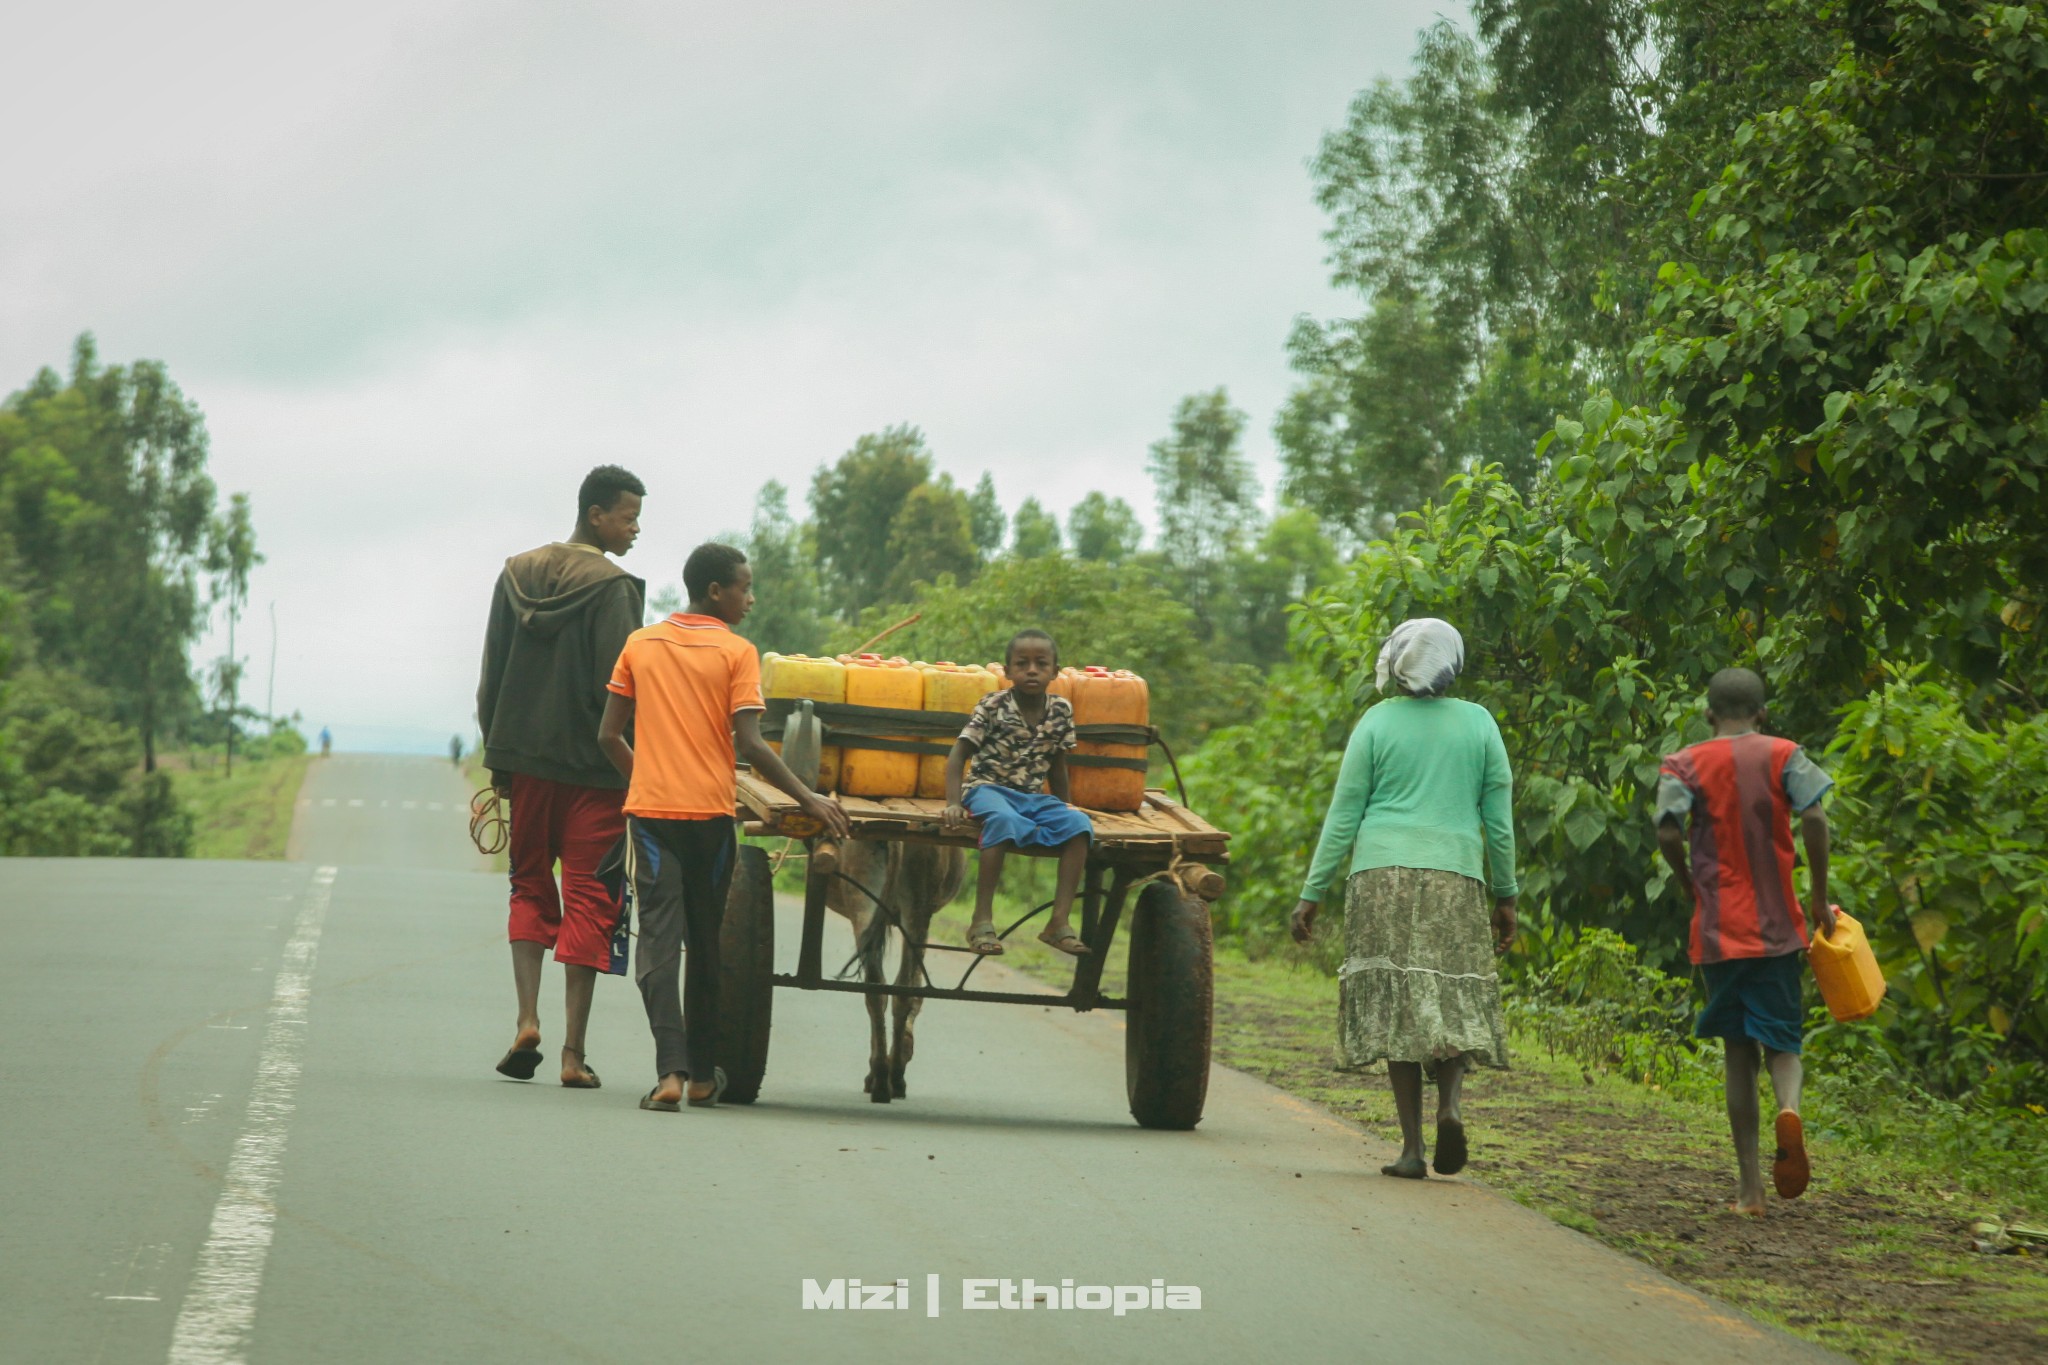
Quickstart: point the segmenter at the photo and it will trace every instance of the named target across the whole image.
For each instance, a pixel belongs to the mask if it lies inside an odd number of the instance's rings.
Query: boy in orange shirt
[[[676,1113],[682,1104],[714,1106],[726,1083],[716,1064],[720,929],[736,854],[735,759],[743,760],[837,837],[849,831],[840,805],[803,785],[762,739],[760,673],[756,647],[732,631],[753,606],[752,572],[742,551],[709,542],[692,551],[683,571],[690,608],[629,636],[612,675],[598,741],[629,785],[625,801],[639,929],[634,969],[656,1046],[657,1085],[640,1101],[640,1108]],[[687,971],[678,994],[679,956],[686,951]]]

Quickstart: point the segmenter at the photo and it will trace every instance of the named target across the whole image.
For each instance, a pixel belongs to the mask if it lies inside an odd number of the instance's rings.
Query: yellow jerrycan
[[[1872,949],[1859,922],[1835,906],[1835,931],[1830,935],[1813,934],[1809,950],[1809,961],[1826,1005],[1835,1020],[1847,1023],[1874,1015],[1885,994],[1886,984]]]
[[[1074,671],[1070,695],[1076,726],[1113,724],[1140,728],[1149,725],[1149,691],[1144,680],[1128,670],[1111,670],[1092,666]],[[1147,774],[1143,767],[1100,766],[1082,763],[1068,764],[1071,803],[1084,808],[1117,812],[1138,811],[1143,805]],[[1147,756],[1146,744],[1115,744],[1081,741],[1074,757],[1101,756],[1143,764]]]
[[[846,668],[846,701],[848,705],[906,710],[923,710],[924,675],[902,658],[885,659],[871,654],[840,657]],[[919,754],[859,747],[857,741],[842,744],[839,790],[848,795],[868,797],[912,797],[918,789]]]
[[[763,696],[768,699],[808,700],[836,704],[846,702],[846,668],[835,659],[814,658],[799,654],[786,655],[770,652],[761,657]],[[840,746],[826,745],[821,748],[817,791],[837,791],[842,756]],[[780,741],[771,741],[771,748],[781,753]]]
[[[999,688],[999,680],[981,667],[943,661],[924,666],[924,710],[932,712],[970,714],[983,696]],[[947,756],[923,754],[920,758],[917,796],[926,799],[943,799],[946,793],[945,780]]]

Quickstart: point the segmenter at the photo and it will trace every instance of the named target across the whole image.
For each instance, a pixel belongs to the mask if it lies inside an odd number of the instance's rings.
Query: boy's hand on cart
[[[1303,899],[1298,901],[1290,917],[1290,934],[1295,942],[1302,944],[1308,943],[1313,933],[1314,923],[1319,911],[1319,902]]]
[[[819,822],[827,832],[838,838],[847,838],[850,834],[850,822],[845,812],[836,799],[813,793],[800,801],[800,808],[806,815]]]
[[[975,821],[973,816],[962,804],[954,803],[946,806],[941,819],[942,829],[950,833],[962,832],[973,827]]]
[[[1517,898],[1513,896],[1496,898],[1492,916],[1492,924],[1495,935],[1494,952],[1498,955],[1505,954],[1513,943],[1518,933],[1517,912]]]

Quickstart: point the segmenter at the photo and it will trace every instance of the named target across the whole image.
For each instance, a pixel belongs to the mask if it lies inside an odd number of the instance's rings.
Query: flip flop
[[[601,1080],[593,1067],[588,1066],[586,1055],[573,1049],[564,1050],[574,1052],[582,1071],[588,1079],[566,1080],[561,1082],[564,1088],[592,1089],[601,1089]]]
[[[655,1096],[659,1089],[658,1085],[639,1100],[639,1109],[646,1110],[673,1113],[680,1112],[680,1104],[675,1101],[666,1101],[656,1100]]]
[[[1438,1123],[1433,1168],[1440,1175],[1455,1175],[1466,1166],[1469,1156],[1467,1140],[1461,1122],[1448,1120]]]
[[[968,946],[978,955],[987,956],[1003,955],[1006,949],[992,922],[970,925],[966,940]]]
[[[686,1103],[692,1107],[717,1107],[721,1097],[727,1087],[727,1078],[722,1067],[714,1067],[714,1082],[712,1094],[702,1098],[688,1096],[688,1092],[686,1087]]]
[[[494,1068],[500,1073],[510,1078],[524,1081],[531,1080],[544,1060],[542,1052],[536,1048],[521,1048],[514,1046]]]
[[[1803,1143],[1803,1126],[1797,1112],[1782,1109],[1776,1117],[1774,1129],[1777,1146],[1772,1173],[1774,1187],[1781,1198],[1795,1199],[1804,1193],[1810,1181],[1810,1163]]]
[[[1091,950],[1083,942],[1078,934],[1070,929],[1057,937],[1049,936],[1049,931],[1042,931],[1036,936],[1038,940],[1056,951],[1076,957],[1089,955]]]

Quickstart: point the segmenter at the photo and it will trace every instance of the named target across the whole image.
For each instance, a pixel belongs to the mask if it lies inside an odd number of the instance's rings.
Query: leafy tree
[[[1195,612],[1198,631],[1206,641],[1217,635],[1219,616],[1227,612],[1227,569],[1260,518],[1258,484],[1240,445],[1246,416],[1230,406],[1226,391],[1220,388],[1183,399],[1176,409],[1170,434],[1150,447],[1147,468],[1154,482],[1160,529],[1159,557]]]
[[[992,559],[1002,550],[1007,526],[1007,519],[997,495],[992,475],[984,471],[969,499],[971,534],[978,553],[983,560]]]
[[[807,529],[797,524],[789,513],[787,488],[773,479],[762,486],[757,495],[750,528],[741,541],[753,570],[757,602],[738,632],[764,649],[788,653],[815,653],[822,645],[827,626],[821,608],[821,591]],[[675,594],[675,606],[667,606],[664,615],[682,606],[680,594]]]
[[[971,501],[945,477],[913,489],[891,523],[887,548],[894,565],[884,589],[889,600],[906,599],[918,582],[935,582],[946,576],[964,580],[972,577],[980,562],[973,536]]]
[[[1035,497],[1027,497],[1019,507],[1013,519],[1014,536],[1012,554],[1018,559],[1035,559],[1057,554],[1061,547],[1061,530],[1057,519],[1043,508]]]
[[[817,559],[830,605],[849,616],[880,599],[894,566],[889,547],[892,526],[912,491],[931,479],[932,461],[920,429],[906,424],[863,436],[833,465],[821,468],[813,478],[810,496]]]
[[[1254,548],[1237,556],[1231,565],[1230,584],[1236,610],[1231,618],[1239,657],[1264,668],[1288,661],[1289,606],[1336,579],[1340,565],[1336,547],[1323,531],[1315,514],[1303,508],[1287,508],[1267,524]]]
[[[1134,510],[1123,499],[1107,497],[1099,492],[1090,492],[1070,511],[1067,527],[1074,553],[1081,558],[1115,565],[1123,563],[1139,550],[1144,530]]]
[[[246,602],[250,572],[263,558],[257,551],[248,495],[240,493],[232,495],[228,512],[216,518],[210,528],[206,553],[206,569],[212,579],[213,603],[226,606],[228,621],[227,654],[215,664],[216,689],[224,714],[224,772],[231,774],[239,710],[239,688],[244,666],[235,649],[235,631]]]

